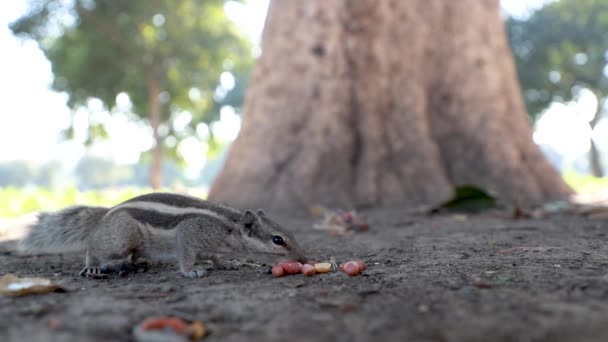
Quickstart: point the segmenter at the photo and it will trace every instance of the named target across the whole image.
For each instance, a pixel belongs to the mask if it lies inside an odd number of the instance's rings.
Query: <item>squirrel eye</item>
[[[274,235],[272,239],[273,243],[277,244],[278,245],[284,245],[285,243],[282,237],[277,235]]]

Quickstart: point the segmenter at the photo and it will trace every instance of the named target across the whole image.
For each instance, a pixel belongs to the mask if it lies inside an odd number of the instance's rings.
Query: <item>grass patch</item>
[[[563,177],[567,184],[571,186],[577,193],[582,194],[591,194],[603,191],[608,191],[608,177],[603,177],[601,178],[569,171],[564,173],[563,172]]]

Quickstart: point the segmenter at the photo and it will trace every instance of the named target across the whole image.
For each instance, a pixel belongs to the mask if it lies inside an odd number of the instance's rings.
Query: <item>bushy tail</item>
[[[82,250],[85,248],[87,239],[99,225],[103,217],[109,210],[108,208],[83,206],[72,206],[57,212],[47,213],[41,213],[38,217],[38,221],[28,227],[29,231],[25,237],[18,243],[18,251],[30,254],[37,253],[59,253]]]

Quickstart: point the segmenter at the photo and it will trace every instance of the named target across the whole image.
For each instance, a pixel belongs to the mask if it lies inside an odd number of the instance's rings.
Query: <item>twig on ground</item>
[[[504,254],[516,251],[547,251],[551,249],[554,249],[555,247],[532,246],[516,246],[506,249],[500,250],[496,253],[500,254]]]

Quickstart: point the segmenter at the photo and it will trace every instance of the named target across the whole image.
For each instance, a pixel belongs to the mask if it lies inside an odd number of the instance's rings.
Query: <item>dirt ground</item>
[[[608,221],[594,221],[574,216],[555,216],[548,219],[503,219],[487,214],[466,217],[450,215],[429,216],[410,214],[402,210],[376,209],[368,212],[370,231],[349,236],[329,236],[326,231],[312,230],[313,219],[304,217],[280,217],[279,221],[292,229],[315,260],[326,260],[332,257],[339,261],[362,258],[368,266],[362,275],[354,277],[338,272],[310,277],[299,275],[276,278],[254,267],[246,267],[239,270],[213,271],[207,278],[189,279],[181,277],[175,265],[163,265],[127,277],[113,276],[102,281],[78,277],[82,264],[81,255],[23,257],[11,252],[14,242],[0,243],[0,274],[13,273],[19,276],[37,276],[51,278],[64,286],[68,292],[12,298],[0,296],[0,341],[133,341],[132,328],[148,316],[171,315],[204,322],[211,332],[205,341],[556,341],[608,341]]]

